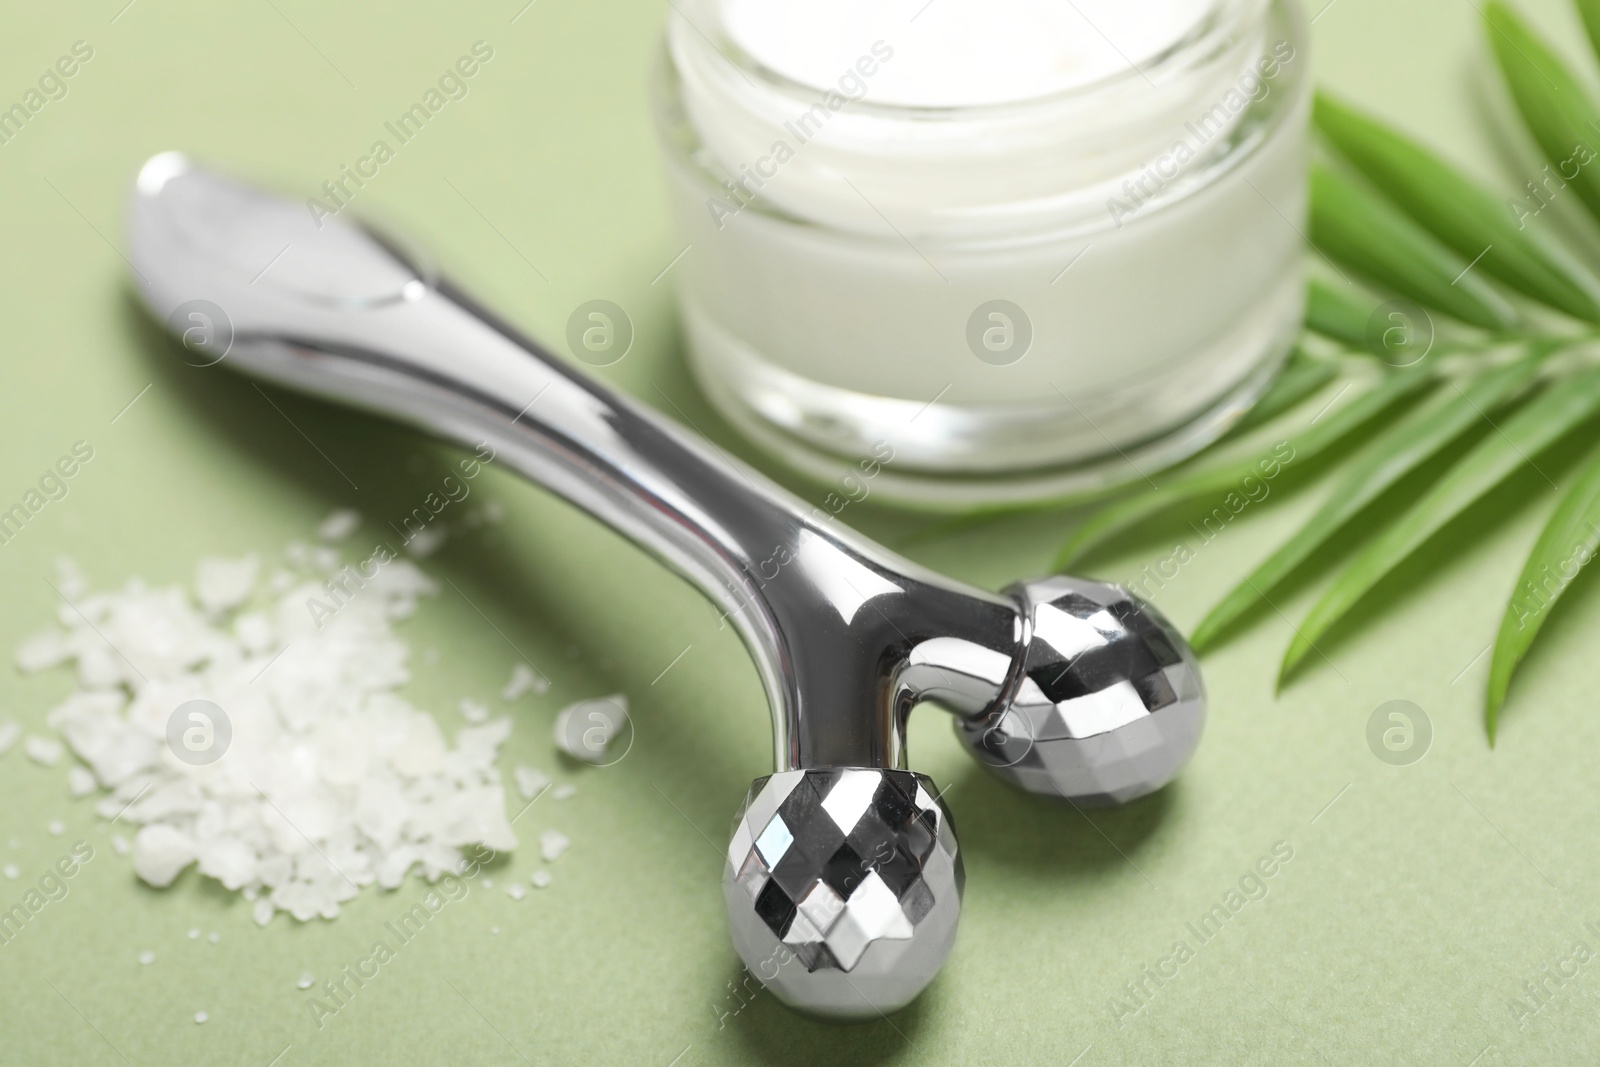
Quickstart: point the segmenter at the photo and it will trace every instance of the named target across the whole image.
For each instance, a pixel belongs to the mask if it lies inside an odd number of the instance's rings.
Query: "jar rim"
[[[915,122],[937,122],[963,119],[1000,120],[1057,106],[1073,106],[1097,95],[1114,92],[1140,78],[1154,87],[1153,76],[1171,75],[1208,61],[1217,51],[1226,50],[1240,32],[1270,6],[1271,0],[1218,0],[1217,4],[1176,40],[1140,65],[1128,60],[1125,68],[1108,75],[1046,93],[1010,100],[976,104],[934,105],[877,102],[865,98],[850,98],[850,109],[862,117]],[[685,12],[685,5],[701,11],[715,4],[715,0],[684,0],[673,4],[668,20],[682,20],[739,74],[796,103],[814,103],[834,90],[796,80],[760,62],[728,36],[718,18],[708,31]]]
[[[914,230],[916,238],[940,247],[995,250],[1086,237],[1120,225],[1103,214],[1101,197],[1125,177],[1137,175],[1150,160],[1145,159],[1111,178],[1080,187],[1063,186],[1060,193],[944,214],[944,221],[966,220],[936,231]],[[1138,212],[1141,216],[1162,214],[1196,196],[1275,142],[1285,124],[1305,110],[1311,77],[1306,63],[1286,63],[1282,91],[1250,99],[1228,132],[1199,154],[1185,175]],[[654,123],[670,171],[701,186],[710,198],[724,197],[737,176],[709,146],[687,111],[678,59],[668,38],[661,43],[651,80]],[[787,226],[850,234],[860,240],[906,240],[903,233],[843,225],[768,197],[746,195],[735,211]],[[1295,0],[1266,0],[1265,8],[1295,48],[1304,45],[1307,26]],[[996,207],[1004,207],[1004,215],[990,213]]]

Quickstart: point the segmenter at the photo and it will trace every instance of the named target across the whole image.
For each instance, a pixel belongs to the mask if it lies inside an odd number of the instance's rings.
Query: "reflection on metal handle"
[[[929,698],[969,717],[998,706],[1017,681],[1026,626],[1017,603],[935,575],[853,533],[713,446],[585,376],[436,276],[424,258],[371,231],[335,218],[316,221],[301,206],[215,174],[169,152],[148,161],[137,180],[129,217],[129,252],[145,302],[164,320],[206,301],[223,313],[231,342],[225,362],[264,379],[396,417],[467,446],[488,443],[500,461],[578,505],[646,548],[698,586],[734,624],[755,658],[773,713],[776,769],[831,767],[903,768],[904,716],[916,702]]]

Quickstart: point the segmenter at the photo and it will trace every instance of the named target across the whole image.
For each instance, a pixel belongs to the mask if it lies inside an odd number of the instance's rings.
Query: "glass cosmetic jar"
[[[1189,455],[1222,433],[1266,388],[1292,343],[1301,317],[1309,63],[1305,24],[1295,0],[1158,0],[1057,5],[1018,0],[863,3],[859,0],[678,0],[669,19],[654,94],[673,207],[687,250],[674,268],[694,376],[716,407],[753,441],[804,472],[829,480],[869,456],[882,465],[872,488],[902,501],[949,507],[1004,503],[1118,485]]]

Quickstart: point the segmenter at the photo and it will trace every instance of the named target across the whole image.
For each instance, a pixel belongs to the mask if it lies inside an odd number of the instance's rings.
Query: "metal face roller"
[[[303,206],[202,169],[174,152],[150,158],[137,176],[129,207],[128,254],[147,308],[190,346],[194,362],[217,362],[271,382],[391,416],[469,447],[486,441],[501,461],[632,538],[701,589],[732,620],[758,667],[773,721],[774,774],[756,780],[737,816],[723,883],[733,941],[746,966],[789,1006],[834,1018],[873,1018],[906,1005],[935,977],[955,938],[964,876],[955,831],[932,781],[907,769],[903,733],[911,708],[928,701],[953,714],[958,737],[993,772],[1029,791],[1091,804],[1124,801],[1161,787],[1189,757],[1202,731],[1204,697],[1198,668],[1184,641],[1153,609],[1119,587],[1061,577],[1026,582],[999,596],[941,577],[871,543],[669,421],[592,381],[440,279],[418,255],[343,218],[314,222]]]

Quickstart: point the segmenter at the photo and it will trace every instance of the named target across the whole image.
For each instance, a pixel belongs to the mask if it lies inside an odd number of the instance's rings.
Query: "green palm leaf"
[[[1421,303],[1488,331],[1506,331],[1517,324],[1517,314],[1508,301],[1469,269],[1472,265],[1379,196],[1326,167],[1314,166],[1311,172],[1311,234],[1313,242],[1332,259]]]
[[[1486,415],[1526,389],[1535,380],[1545,351],[1541,351],[1481,376],[1439,407],[1418,412],[1394,425],[1374,443],[1367,459],[1352,470],[1329,495],[1327,501],[1302,528],[1228,594],[1195,629],[1190,642],[1197,650],[1207,646],[1390,488],[1480,424]]]
[[[1583,22],[1593,50],[1600,55],[1600,4],[1593,0],[1575,0],[1575,5]]]
[[[1499,712],[1504,703],[1513,673],[1547,620],[1556,600],[1566,591],[1578,568],[1586,564],[1600,547],[1600,453],[1590,458],[1556,507],[1519,575],[1496,637],[1488,681],[1485,717],[1490,743],[1494,742]]]
[[[1599,130],[1600,114],[1580,83],[1557,56],[1506,3],[1494,0],[1485,9],[1489,41],[1515,104],[1545,157],[1559,169],[1573,159],[1580,148],[1590,153],[1591,161]],[[1600,218],[1600,168],[1590,164],[1567,166],[1560,176],[1571,185],[1591,213]]]
[[[1523,407],[1476,446],[1392,526],[1385,529],[1334,582],[1295,633],[1283,660],[1279,682],[1315,647],[1315,641],[1325,633],[1388,574],[1453,519],[1575,427],[1600,410],[1600,370],[1592,369],[1550,390]]]
[[[1535,304],[1588,324],[1600,324],[1600,276],[1543,230],[1526,225],[1552,197],[1569,195],[1600,220],[1600,109],[1588,93],[1588,72],[1574,72],[1505,0],[1484,0],[1484,25],[1495,61],[1534,143],[1550,165],[1509,202],[1397,128],[1323,94],[1313,102],[1314,121],[1338,165],[1310,167],[1309,233],[1316,250],[1347,284],[1313,279],[1307,291],[1304,329],[1350,352],[1367,352],[1395,365],[1428,342],[1430,360],[1389,373],[1347,402],[1324,409],[1302,429],[1273,435],[1278,445],[1266,454],[1241,455],[1241,448],[1211,449],[1146,490],[1105,500],[1073,529],[1054,560],[1058,570],[1165,513],[1227,523],[1285,466],[1319,478],[1340,454],[1367,446],[1354,465],[1343,471],[1315,515],[1219,602],[1193,632],[1194,647],[1208,648],[1293,574],[1311,569],[1327,546],[1365,516],[1377,526],[1373,537],[1333,579],[1285,650],[1279,684],[1332,628],[1405,560],[1546,449],[1600,412],[1600,329],[1551,328]],[[1525,564],[1496,636],[1485,711],[1491,743],[1513,675],[1572,576],[1572,560],[1600,553],[1600,459],[1596,454],[1561,498]],[[1263,439],[1321,391],[1349,359],[1314,357],[1315,341],[1296,351],[1262,399],[1220,440]],[[1595,53],[1600,56],[1600,0],[1574,0]],[[1442,380],[1442,366],[1449,366],[1454,394],[1398,414]],[[1514,341],[1527,342],[1527,356],[1513,363],[1475,360]],[[1436,344],[1421,309],[1477,329],[1467,333],[1441,322],[1445,335]],[[1397,498],[1428,467],[1446,468],[1414,500]],[[1582,345],[1588,358],[1556,366],[1547,355]],[[1086,505],[1080,496],[1037,503],[1034,508]],[[1018,508],[969,513],[961,521],[980,521]],[[1529,397],[1546,374],[1549,387]]]
[[[1365,349],[1368,344],[1366,333],[1368,322],[1377,305],[1365,306],[1355,299],[1317,279],[1313,279],[1308,285],[1305,326],[1309,329],[1354,348]]]
[[[1230,435],[1236,436],[1257,428],[1319,391],[1339,375],[1339,367],[1333,360],[1310,356],[1304,350],[1297,348],[1292,353],[1270,388],[1230,430]]]
[[[1090,549],[1156,515],[1195,500],[1216,499],[1238,490],[1247,478],[1261,479],[1270,464],[1302,463],[1321,453],[1389,408],[1435,383],[1438,379],[1430,364],[1420,364],[1392,374],[1312,426],[1289,443],[1290,453],[1286,461],[1276,448],[1263,456],[1254,456],[1184,475],[1168,484],[1106,506],[1078,527],[1059,550],[1053,569],[1061,571]]]
[[[1315,124],[1340,153],[1399,207],[1457,253],[1478,262],[1479,268],[1523,293],[1579,319],[1600,322],[1599,285],[1522,226],[1496,198],[1458,173],[1452,166],[1390,128],[1320,93],[1314,105]]]

